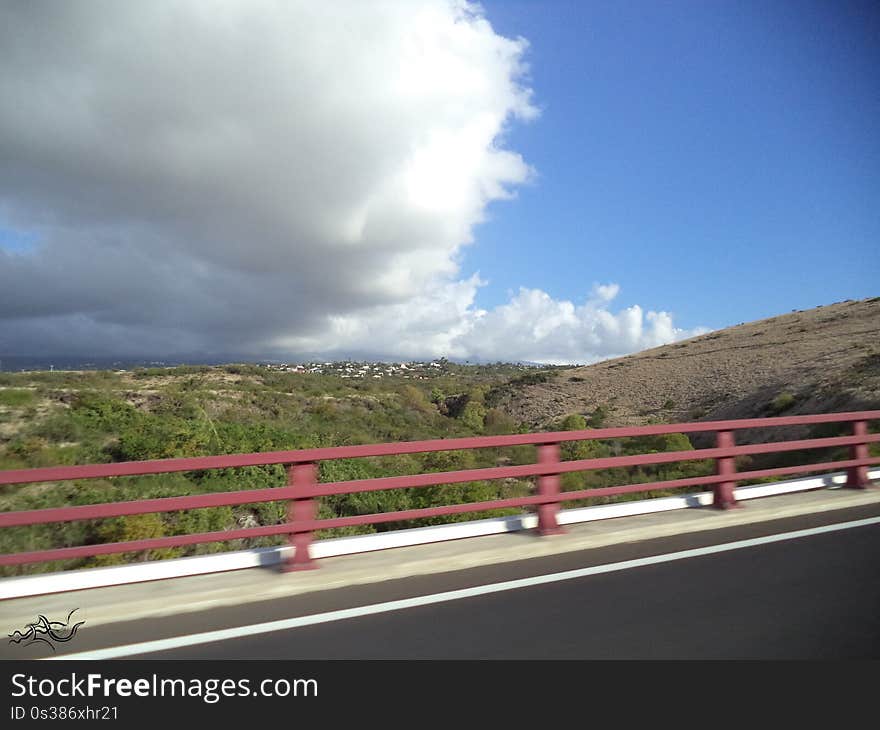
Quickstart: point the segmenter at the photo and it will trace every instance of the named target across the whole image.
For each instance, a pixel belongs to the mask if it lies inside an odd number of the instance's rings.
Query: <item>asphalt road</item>
[[[537,585],[304,626],[159,651],[127,650],[121,657],[167,659],[655,659],[716,658],[723,659],[880,658],[880,525],[875,524]],[[657,556],[878,516],[880,505],[870,506],[603,548],[481,568],[352,587],[165,618],[99,626],[77,638],[77,646],[60,651],[59,655],[240,627],[418,597]]]
[[[214,659],[235,658],[503,659],[746,658],[880,658],[880,525],[761,546],[482,596],[158,653],[154,657]]]

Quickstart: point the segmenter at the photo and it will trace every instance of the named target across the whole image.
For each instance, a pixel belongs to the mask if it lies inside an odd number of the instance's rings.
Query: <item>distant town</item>
[[[269,369],[277,371],[337,376],[343,378],[380,378],[393,376],[397,377],[425,379],[448,373],[448,361],[442,361],[389,363],[377,362],[313,362],[301,364],[269,364],[265,366]]]
[[[209,362],[194,360],[144,360],[134,361],[112,360],[97,361],[63,360],[53,363],[40,360],[10,357],[0,361],[0,371],[13,372],[44,371],[55,372],[101,370],[111,370],[117,372],[140,371],[147,369],[166,369],[180,367],[262,367],[270,371],[333,376],[344,378],[377,378],[392,377],[414,379],[428,379],[450,374],[460,368],[504,370],[511,374],[520,371],[551,368],[551,366],[534,363],[487,363],[455,362],[442,358],[426,361],[389,362],[377,361],[325,361],[293,362],[230,360]]]

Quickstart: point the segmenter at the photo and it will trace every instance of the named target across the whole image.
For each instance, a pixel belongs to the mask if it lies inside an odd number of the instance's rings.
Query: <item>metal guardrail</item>
[[[538,532],[544,536],[562,531],[555,518],[562,502],[588,498],[698,486],[713,486],[715,508],[726,509],[737,506],[733,491],[737,481],[810,472],[846,469],[848,487],[865,488],[868,483],[868,466],[880,463],[880,457],[869,457],[867,444],[880,442],[880,434],[868,434],[868,422],[880,419],[880,411],[858,412],[689,423],[347,446],[261,453],[0,471],[0,485],[167,473],[280,464],[287,465],[288,484],[279,487],[58,508],[0,513],[0,528],[285,500],[289,501],[287,521],[281,524],[204,533],[24,552],[0,555],[0,565],[8,566],[274,535],[288,535],[294,549],[284,567],[287,571],[316,567],[309,550],[315,530],[392,522],[508,508],[535,506],[538,517]],[[322,496],[529,476],[538,476],[536,493],[530,496],[384,513],[317,519],[317,499]],[[537,463],[531,464],[325,483],[319,483],[317,465],[319,461],[521,445],[537,445]],[[715,448],[563,461],[560,457],[560,443],[697,432],[717,432]],[[714,475],[564,492],[559,489],[561,473],[670,463],[714,458],[716,466]],[[746,429],[823,424],[828,423],[851,423],[853,435],[735,446],[735,432]],[[850,447],[850,459],[738,472],[734,460],[740,456],[823,448]]]

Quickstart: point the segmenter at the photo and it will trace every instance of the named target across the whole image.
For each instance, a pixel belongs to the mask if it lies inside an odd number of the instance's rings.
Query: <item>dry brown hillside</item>
[[[618,359],[558,372],[549,381],[501,392],[499,405],[518,420],[534,427],[544,427],[557,418],[574,413],[589,415],[600,407],[608,411],[605,425],[624,425],[656,420],[674,422],[880,408],[880,297],[859,301],[848,301],[739,325]]]

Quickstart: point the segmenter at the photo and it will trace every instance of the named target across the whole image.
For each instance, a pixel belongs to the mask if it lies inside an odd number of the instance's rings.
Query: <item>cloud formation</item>
[[[286,343],[295,350],[330,353],[337,356],[394,352],[404,357],[446,357],[484,362],[507,361],[525,361],[556,364],[589,363],[657,346],[707,332],[703,327],[688,331],[674,327],[672,317],[666,312],[644,311],[638,304],[613,313],[609,306],[620,290],[617,284],[597,285],[583,304],[553,298],[542,290],[522,288],[505,304],[488,311],[476,307],[474,303],[478,288],[485,283],[475,275],[471,279],[436,286],[404,303],[379,307],[373,310],[333,319],[330,327],[315,338],[297,337]]]
[[[508,124],[537,117],[523,59],[527,42],[498,36],[478,8],[460,0],[390,0],[376,3],[249,0],[157,0],[147,3],[88,0],[72,3],[32,0],[0,6],[0,225],[39,240],[34,248],[0,247],[0,353],[127,355],[220,352],[260,355],[360,351],[384,357],[448,356],[499,359],[588,359],[677,337],[669,317],[632,308],[613,316],[606,308],[618,293],[615,284],[597,288],[585,306],[555,301],[542,292],[524,289],[507,304],[488,313],[474,306],[480,279],[460,272],[460,254],[491,201],[507,198],[532,175],[528,163],[502,143]]]

